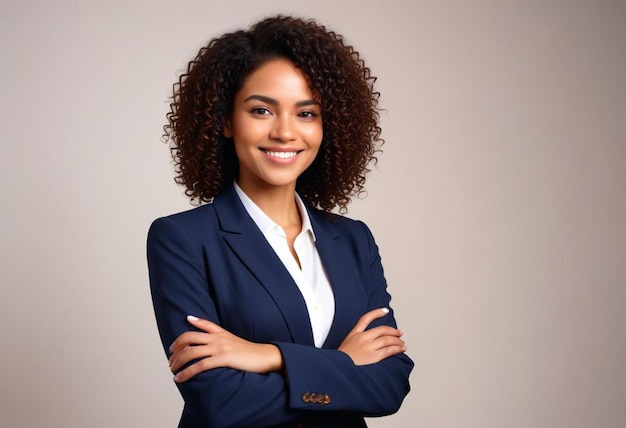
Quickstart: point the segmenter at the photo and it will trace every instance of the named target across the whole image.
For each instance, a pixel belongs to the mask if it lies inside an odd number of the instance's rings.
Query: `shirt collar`
[[[300,212],[301,217],[302,221],[302,228],[301,232],[308,232],[314,243],[316,240],[315,234],[312,227],[308,211],[304,203],[301,199],[297,193],[295,195],[296,203]]]
[[[236,192],[244,207],[252,219],[259,228],[263,234],[267,234],[276,230],[280,230],[284,234],[283,229],[261,210],[258,206],[240,187],[235,180],[234,187]],[[307,232],[314,242],[316,239],[315,234],[312,227],[307,208],[297,193],[295,193],[295,199],[302,221],[302,226],[301,233]]]

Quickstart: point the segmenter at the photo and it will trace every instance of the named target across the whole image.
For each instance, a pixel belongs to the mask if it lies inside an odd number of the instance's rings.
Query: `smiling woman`
[[[239,166],[238,184],[252,199],[263,198],[269,192],[281,191],[289,198],[293,198],[297,179],[314,161],[322,141],[323,132],[321,111],[319,102],[314,100],[305,75],[289,60],[279,59],[267,62],[251,75],[246,81],[235,97],[232,117],[225,123],[224,136],[233,139]]]
[[[185,401],[180,427],[364,427],[364,416],[382,416],[396,412],[409,390],[408,378],[413,366],[395,321],[377,246],[365,224],[331,213],[332,209],[344,210],[351,198],[362,191],[368,166],[381,143],[374,79],[356,51],[339,36],[314,22],[280,16],[260,21],[248,31],[233,32],[211,41],[190,64],[175,88],[166,133],[178,171],[178,183],[185,185],[188,197],[208,203],[195,209],[155,220],[148,235],[148,258],[152,296],[160,334],[174,378]]]

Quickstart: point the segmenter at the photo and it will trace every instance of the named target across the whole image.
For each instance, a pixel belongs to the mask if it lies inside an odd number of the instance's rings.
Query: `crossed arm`
[[[278,347],[272,344],[261,344],[248,341],[229,332],[213,322],[188,315],[187,322],[203,332],[189,331],[181,334],[172,344],[168,350],[172,353],[168,361],[176,382],[185,382],[200,373],[214,368],[223,367],[257,373],[280,372],[284,366],[282,355]],[[370,323],[388,313],[388,308],[379,308],[371,311],[363,315],[342,343],[338,349],[348,355],[357,366],[377,363],[386,358],[406,351],[406,344],[401,338],[402,332],[398,329],[385,325],[366,330]],[[185,365],[197,359],[197,361],[181,370]]]

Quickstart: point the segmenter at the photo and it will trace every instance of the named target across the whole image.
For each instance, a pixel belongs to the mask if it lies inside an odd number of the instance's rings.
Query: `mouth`
[[[281,159],[290,159],[295,157],[300,151],[274,151],[263,149],[261,149],[263,152],[272,157],[278,158]]]

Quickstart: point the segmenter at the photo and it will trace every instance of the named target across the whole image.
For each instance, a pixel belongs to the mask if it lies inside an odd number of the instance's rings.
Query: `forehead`
[[[291,62],[285,59],[274,59],[263,64],[248,76],[238,93],[237,98],[245,99],[247,96],[258,93],[260,95],[270,95],[274,97],[306,99],[313,99],[313,94],[309,86],[308,80],[304,72],[297,67]]]

